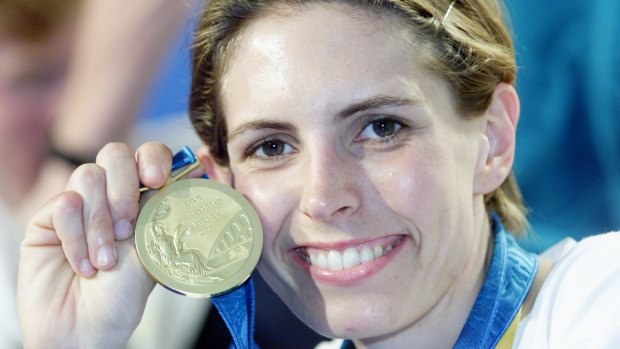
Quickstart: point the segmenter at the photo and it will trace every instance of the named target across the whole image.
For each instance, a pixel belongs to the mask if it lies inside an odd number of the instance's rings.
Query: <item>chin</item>
[[[301,320],[318,333],[326,337],[335,338],[357,339],[382,336],[398,329],[398,324],[394,322],[398,315],[391,316],[389,310],[391,305],[385,304],[385,296],[376,302],[372,302],[372,296],[365,295],[362,300],[348,293],[344,298],[323,300],[320,308],[316,306],[304,309],[300,312],[293,310]]]
[[[362,317],[353,319],[349,318],[341,321],[337,320],[330,321],[329,324],[323,324],[329,327],[314,330],[324,336],[331,338],[356,339],[361,339],[361,340],[388,336],[392,333],[398,332],[398,328],[392,328],[385,320],[380,317],[363,318]]]

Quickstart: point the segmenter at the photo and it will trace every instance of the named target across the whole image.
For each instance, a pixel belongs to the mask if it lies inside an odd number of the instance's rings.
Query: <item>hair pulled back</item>
[[[489,105],[495,86],[501,82],[515,84],[516,64],[512,41],[504,20],[502,6],[495,0],[357,0],[212,0],[201,16],[195,34],[192,58],[193,72],[190,99],[190,118],[198,134],[210,149],[211,154],[220,165],[228,165],[227,138],[227,129],[219,98],[218,83],[225,68],[231,45],[239,32],[251,21],[282,7],[301,8],[306,4],[320,2],[334,2],[343,3],[364,10],[395,15],[405,22],[411,30],[411,44],[422,50],[421,63],[428,70],[441,76],[449,83],[457,111],[465,118],[474,118],[484,113]],[[512,172],[500,187],[485,196],[487,212],[497,212],[508,230],[518,234],[527,228],[527,222],[520,192]]]

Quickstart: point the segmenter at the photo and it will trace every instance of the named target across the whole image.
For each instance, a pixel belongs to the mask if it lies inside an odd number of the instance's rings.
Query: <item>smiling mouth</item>
[[[379,242],[361,243],[355,246],[351,246],[341,250],[337,249],[323,249],[308,247],[302,247],[295,249],[296,252],[308,265],[323,269],[335,271],[351,269],[361,265],[368,264],[386,255],[405,238],[403,236],[395,236],[389,239],[383,239]]]

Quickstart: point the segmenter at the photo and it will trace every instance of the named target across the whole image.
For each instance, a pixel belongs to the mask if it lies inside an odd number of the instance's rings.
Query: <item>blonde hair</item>
[[[404,20],[415,36],[411,42],[423,48],[422,63],[427,69],[446,79],[454,96],[456,110],[465,118],[474,118],[485,112],[489,105],[495,87],[501,82],[515,84],[516,66],[512,41],[504,20],[501,5],[495,0],[450,1],[446,0],[334,0],[357,8],[395,15]],[[209,147],[212,155],[220,165],[227,165],[229,161],[227,150],[227,131],[218,96],[218,82],[225,66],[230,45],[244,25],[279,6],[301,6],[308,3],[329,1],[321,0],[212,0],[209,7],[202,16],[196,31],[192,58],[193,62],[193,73],[190,100],[190,118],[198,134]],[[527,228],[526,212],[516,180],[512,172],[499,188],[485,196],[487,212],[497,212],[506,228],[514,233],[520,233]]]

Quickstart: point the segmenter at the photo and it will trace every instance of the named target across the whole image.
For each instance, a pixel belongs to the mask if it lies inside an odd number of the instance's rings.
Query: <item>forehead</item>
[[[429,78],[430,73],[424,71],[416,61],[418,56],[415,46],[405,39],[408,29],[401,19],[393,15],[354,8],[348,5],[329,3],[315,3],[298,7],[292,7],[264,15],[248,24],[240,33],[230,50],[229,58],[221,80],[220,88],[224,111],[227,116],[238,115],[239,109],[251,107],[254,112],[276,100],[281,104],[288,99],[294,100],[295,106],[300,107],[321,100],[324,107],[345,95],[352,98],[378,92],[372,90],[383,89],[382,93],[390,93],[386,89],[420,90],[420,84]],[[237,101],[241,98],[244,102],[242,107]]]

